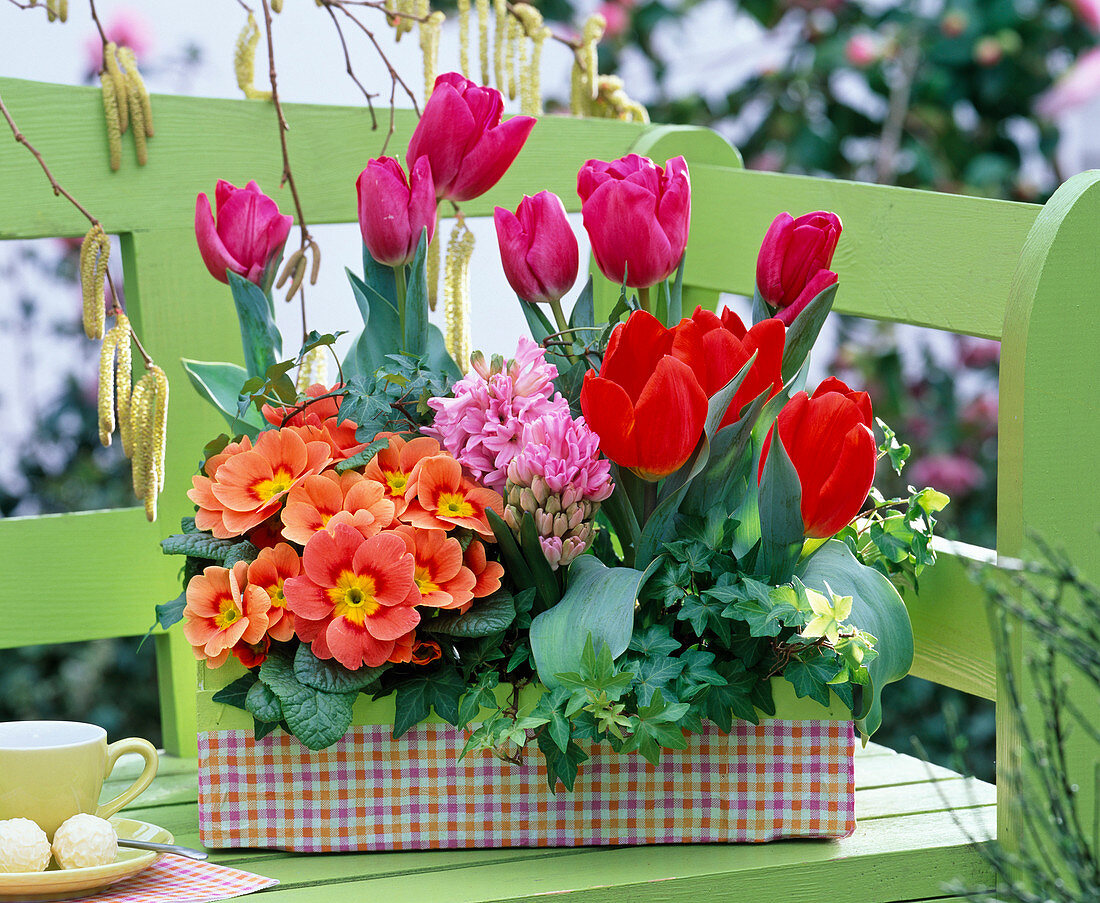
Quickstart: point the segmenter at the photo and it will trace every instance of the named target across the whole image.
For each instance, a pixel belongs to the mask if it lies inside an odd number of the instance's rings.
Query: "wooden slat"
[[[1001,335],[1009,291],[1019,254],[1040,206],[881,186],[702,165],[692,167],[693,188],[692,233],[695,241],[689,241],[685,279],[698,286],[752,295],[756,256],[767,227],[777,213],[786,209],[796,215],[818,209],[837,211],[845,227],[832,267],[842,276],[835,309],[841,312],[995,338]]]

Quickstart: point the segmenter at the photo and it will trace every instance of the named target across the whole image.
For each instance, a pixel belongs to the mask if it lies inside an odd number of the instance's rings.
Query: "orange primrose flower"
[[[232,648],[232,655],[240,661],[245,668],[252,668],[261,665],[266,659],[270,650],[271,640],[270,635],[265,635],[258,644],[250,644],[241,640]]]
[[[476,581],[473,591],[473,598],[483,598],[499,590],[504,569],[499,562],[487,560],[485,545],[481,541],[474,539],[468,546],[464,555],[464,565],[474,574]]]
[[[242,449],[217,465],[214,477],[195,476],[188,497],[199,506],[196,516],[196,526],[201,530],[209,530],[219,539],[239,536],[257,526],[278,510],[289,490],[305,477],[319,473],[331,462],[330,446],[321,441],[306,442],[292,429],[262,431],[252,449]]]
[[[485,511],[492,508],[499,516],[503,511],[502,495],[493,490],[478,486],[463,477],[461,465],[451,455],[441,454],[419,460],[410,475],[406,498],[408,506],[400,519],[404,522],[418,527],[448,530],[455,526],[466,527],[488,538],[493,536]]]
[[[447,536],[445,531],[437,529],[423,529],[402,525],[393,531],[404,539],[408,551],[415,557],[414,580],[421,595],[419,604],[444,609],[458,608],[472,599],[476,578],[472,571],[463,566],[463,552],[458,540]]]
[[[273,547],[261,549],[258,557],[248,566],[248,581],[250,585],[259,587],[265,591],[270,599],[269,622],[266,635],[275,640],[284,642],[294,638],[294,617],[287,607],[284,592],[284,580],[300,575],[301,561],[296,551],[288,543],[279,543]]]
[[[394,523],[394,504],[385,494],[385,486],[350,469],[342,474],[329,470],[318,475],[307,477],[290,490],[282,516],[283,525],[282,535],[288,540],[305,545],[316,531],[327,529],[330,533],[337,523],[346,523],[358,529],[366,539]]]
[[[406,498],[410,477],[417,463],[424,458],[440,454],[440,445],[436,440],[428,437],[418,437],[408,441],[398,434],[388,434],[389,445],[378,452],[366,466],[363,471],[365,476],[386,486],[386,496],[395,504],[395,516],[400,517],[407,505]],[[377,438],[387,438],[387,434],[382,433]]]
[[[300,640],[310,643],[313,653],[323,659],[334,658],[347,668],[376,667],[384,663],[394,651],[396,640],[414,628],[421,619],[414,606],[420,602],[421,595],[414,580],[415,561],[401,537],[388,530],[368,539],[348,524],[338,524],[332,532],[316,532],[306,545],[302,558],[303,574],[286,580],[283,587],[287,602],[295,617],[295,628]]]
[[[328,388],[320,384],[314,384],[305,389],[306,401],[319,398],[287,418],[294,407],[274,407],[265,404],[261,411],[266,420],[276,427],[317,427],[322,437],[332,448],[332,457],[336,460],[343,460],[352,456],[366,447],[366,443],[360,443],[356,438],[357,424],[347,419],[338,424],[339,397],[320,397],[343,387],[340,383]]]
[[[270,598],[260,587],[249,585],[247,581],[248,562],[236,562],[232,570],[221,567],[206,567],[201,575],[196,575],[189,581],[186,591],[184,635],[193,647],[197,659],[206,659],[207,667],[216,668],[224,664],[237,642],[260,644],[269,624]]]
[[[404,663],[411,663],[417,665],[426,665],[441,657],[441,649],[438,643],[432,640],[424,640],[418,639],[414,630],[397,639],[395,643],[395,648],[388,661],[395,664]]]

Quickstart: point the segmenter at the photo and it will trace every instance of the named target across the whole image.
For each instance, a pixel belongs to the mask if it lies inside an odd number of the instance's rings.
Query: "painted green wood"
[[[1097,490],[1092,451],[1100,446],[1100,419],[1095,392],[1100,370],[1096,339],[1100,333],[1100,256],[1096,252],[1100,206],[1100,171],[1075,175],[1058,190],[1040,214],[1023,250],[1009,300],[1004,329],[999,414],[998,552],[1014,556],[1026,553],[1032,532],[1067,554],[1084,578],[1096,582],[1100,577],[1100,547],[1097,540]],[[1020,789],[1011,778],[1020,754],[1020,734],[1006,706],[997,711],[998,769],[1001,797],[999,815],[1002,837],[1020,837],[1024,830],[1021,808],[1011,802]],[[1080,787],[1077,802],[1081,824],[1090,825],[1099,805],[1093,769],[1100,752],[1079,730],[1067,738],[1068,779]],[[1095,703],[1095,687],[1084,686],[1078,675],[1065,688],[1070,701],[1087,712]],[[1004,651],[1020,674],[1025,657],[1018,640],[1013,648]],[[1026,715],[1033,731],[1038,731],[1045,711],[1035,704]]]

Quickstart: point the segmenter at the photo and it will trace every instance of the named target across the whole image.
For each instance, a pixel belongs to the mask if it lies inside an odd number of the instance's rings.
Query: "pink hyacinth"
[[[436,439],[485,486],[503,492],[507,479],[508,464],[523,448],[523,428],[545,414],[557,411],[568,412],[568,403],[554,388],[552,380],[557,376],[557,368],[545,360],[545,350],[527,337],[521,337],[515,357],[506,364],[498,357],[488,366],[480,355],[474,355],[472,372],[454,385],[454,398],[435,397],[427,403],[436,413],[433,427],[423,431]]]
[[[574,420],[567,409],[548,413],[526,426],[523,435],[524,448],[512,461],[508,469],[508,479],[513,483],[531,487],[536,477],[543,477],[552,493],[561,496],[562,507],[566,508],[579,500],[599,502],[611,495],[610,461],[600,458],[598,436],[589,428],[582,417]]]

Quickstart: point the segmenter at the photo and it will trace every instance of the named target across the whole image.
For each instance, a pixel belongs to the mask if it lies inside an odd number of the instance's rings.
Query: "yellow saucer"
[[[40,903],[73,899],[99,891],[110,885],[135,875],[152,865],[162,854],[154,851],[120,848],[115,862],[101,866],[61,870],[54,863],[44,872],[0,873],[0,903]],[[131,819],[117,816],[109,819],[119,837],[161,843],[174,843],[173,835],[163,828]]]

